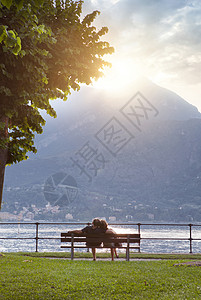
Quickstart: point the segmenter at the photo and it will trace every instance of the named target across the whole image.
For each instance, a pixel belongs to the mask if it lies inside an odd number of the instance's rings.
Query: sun
[[[104,76],[98,79],[98,81],[94,82],[93,85],[94,87],[99,89],[106,90],[113,93],[116,91],[117,92],[124,89],[128,86],[135,82],[136,80],[140,79],[141,76],[143,76],[143,67],[138,64],[131,59],[129,58],[126,58],[122,59],[115,59],[111,61],[112,65],[112,67],[104,70]]]

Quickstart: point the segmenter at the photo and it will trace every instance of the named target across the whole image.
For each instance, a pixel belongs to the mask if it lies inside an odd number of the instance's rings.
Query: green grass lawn
[[[140,299],[201,299],[201,267],[177,266],[173,264],[185,261],[180,259],[174,260],[170,257],[168,260],[148,261],[143,260],[126,262],[127,261],[110,261],[102,259],[95,262],[91,260],[76,260],[72,261],[63,259],[53,259],[38,257],[33,253],[26,257],[24,253],[8,254],[0,257],[0,299],[63,299]]]
[[[178,254],[174,253],[170,254],[158,254],[146,253],[130,252],[130,258],[133,259],[164,259],[179,260],[177,259],[200,260],[201,262],[201,254]],[[17,255],[28,256],[33,257],[49,257],[66,258],[70,258],[71,256],[70,252],[69,252],[63,251],[65,252],[19,252],[14,254]],[[78,258],[86,258],[92,259],[92,253],[90,252],[83,252],[75,251],[74,255],[75,259]],[[110,252],[110,250],[108,250],[104,252],[98,252],[96,256],[98,257],[96,258],[109,258],[111,257]],[[119,253],[119,251],[117,251],[119,255],[120,258],[124,258],[125,260],[126,256],[125,253]]]

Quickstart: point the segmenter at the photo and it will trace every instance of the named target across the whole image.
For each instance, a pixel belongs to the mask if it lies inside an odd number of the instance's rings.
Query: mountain
[[[145,79],[140,83],[136,84],[120,92],[108,94],[102,91],[97,91],[92,88],[82,88],[80,92],[71,96],[67,103],[60,103],[56,108],[58,115],[57,119],[48,118],[43,134],[36,137],[37,155],[30,154],[30,159],[19,164],[7,167],[5,181],[3,212],[7,211],[23,218],[57,220],[88,220],[95,216],[105,217],[109,220],[148,221],[199,221],[201,214],[201,143],[200,139],[201,125],[201,115],[196,108],[174,93],[156,85]]]

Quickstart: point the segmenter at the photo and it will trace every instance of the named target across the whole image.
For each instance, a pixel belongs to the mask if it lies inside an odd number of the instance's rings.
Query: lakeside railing
[[[193,253],[193,242],[197,241],[201,241],[201,232],[199,237],[193,238],[193,229],[200,227],[201,229],[201,224],[189,224],[185,223],[181,224],[181,223],[176,224],[168,223],[113,223],[109,223],[109,226],[123,228],[128,227],[133,229],[139,233],[141,237],[140,239],[143,243],[143,241],[157,241],[155,240],[162,241],[184,241],[188,243],[189,253]],[[67,223],[61,222],[0,222],[0,240],[31,240],[35,241],[35,252],[39,252],[39,241],[45,240],[49,240],[51,244],[51,240],[60,240],[60,236],[56,237],[40,236],[40,227],[46,225],[50,225],[65,226],[66,231],[70,228],[74,227],[78,228],[82,228],[84,226],[91,224],[90,222],[86,223],[82,222],[78,223],[79,222],[65,222]],[[146,233],[143,237],[143,229],[149,228],[153,229],[155,227],[160,229],[161,227],[166,228],[170,227],[178,229],[179,227],[186,228],[189,235],[184,237],[174,236],[174,232],[171,237],[161,237],[160,234],[151,236],[146,237]],[[28,237],[12,236],[6,237],[2,236],[1,231],[1,227],[6,225],[16,226],[19,230],[21,226],[25,225],[30,226],[34,226],[35,228],[34,232],[34,236]],[[61,228],[61,232],[64,232],[64,229]],[[27,249],[24,250],[27,251]],[[0,250],[1,252],[1,247]]]

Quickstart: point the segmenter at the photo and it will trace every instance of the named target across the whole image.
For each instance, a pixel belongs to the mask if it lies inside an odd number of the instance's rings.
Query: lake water
[[[140,234],[141,232],[141,252],[148,253],[189,253],[190,249],[190,244],[189,240],[190,235],[189,226],[158,226],[154,225],[141,225]],[[32,252],[36,251],[36,240],[34,239],[36,235],[36,224],[13,224],[11,225],[0,223],[0,252],[17,252],[21,251]],[[71,251],[68,249],[61,249],[60,236],[61,232],[65,232],[71,229],[76,229],[84,227],[84,225],[76,225],[74,226],[70,225],[44,224],[40,223],[39,228],[38,252],[50,252]],[[196,240],[192,240],[192,249],[193,253],[201,253],[201,226],[192,226],[192,238]],[[111,227],[118,232],[123,232],[138,233],[137,225],[127,225],[121,226],[115,225]],[[178,239],[183,239],[185,240],[167,240],[173,238]],[[158,240],[155,238],[165,238],[166,240]],[[10,238],[8,239],[2,239],[4,238]],[[15,238],[21,238],[18,240]]]

